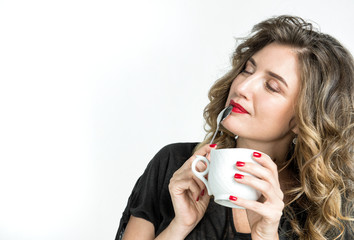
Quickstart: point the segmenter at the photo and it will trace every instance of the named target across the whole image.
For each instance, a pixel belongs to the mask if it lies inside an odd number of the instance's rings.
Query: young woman
[[[205,109],[204,116],[208,127],[205,141],[201,143],[180,143],[166,146],[155,156],[135,185],[120,223],[116,239],[263,239],[354,239],[353,228],[354,173],[353,160],[353,126],[354,68],[353,57],[339,42],[330,36],[314,30],[311,24],[298,17],[281,16],[263,21],[255,26],[251,35],[238,46],[233,56],[231,70],[214,84],[209,93],[210,102]],[[236,147],[256,149],[252,157],[261,165],[238,161],[235,166],[241,171],[249,173],[254,176],[235,175],[235,181],[254,187],[263,194],[257,202],[238,198],[236,192],[230,196],[230,201],[245,208],[245,210],[226,208],[215,203],[205,192],[205,185],[191,172],[191,164],[196,155],[207,155],[212,148],[233,148]],[[222,134],[218,134],[213,145],[208,145],[216,128],[216,118],[220,111],[228,105],[233,105],[233,111],[222,123]],[[258,153],[265,152],[268,156]]]

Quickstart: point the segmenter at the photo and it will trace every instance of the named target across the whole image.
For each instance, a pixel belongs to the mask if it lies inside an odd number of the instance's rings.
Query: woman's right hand
[[[216,148],[216,145],[205,145],[197,151],[183,164],[181,168],[176,171],[170,181],[169,190],[174,208],[175,216],[169,227],[173,228],[175,233],[178,232],[185,237],[191,232],[204,215],[210,200],[210,196],[208,196],[204,183],[194,175],[191,169],[192,162],[196,157],[198,155],[206,156],[208,158],[212,147]],[[203,171],[205,167],[201,161],[198,166],[200,171]]]

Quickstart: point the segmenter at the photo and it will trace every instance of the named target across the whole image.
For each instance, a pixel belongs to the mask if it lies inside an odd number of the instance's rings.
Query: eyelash
[[[247,74],[251,74],[253,73],[246,71],[245,69],[241,72]]]
[[[267,83],[266,81],[265,86],[268,90],[269,90],[273,92],[278,93],[281,91],[272,87],[271,86],[268,81]]]
[[[242,71],[242,73],[246,74],[250,74],[249,75],[253,73],[246,70],[246,65]]]

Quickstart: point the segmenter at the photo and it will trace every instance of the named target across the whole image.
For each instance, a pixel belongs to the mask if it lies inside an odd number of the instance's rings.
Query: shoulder
[[[167,169],[165,168],[172,170],[180,167],[186,160],[190,158],[193,153],[194,149],[197,145],[199,143],[186,142],[184,143],[173,143],[165,146],[159,151],[158,152],[151,161],[150,164],[160,168]]]
[[[178,157],[187,157],[189,158],[192,154],[194,149],[197,145],[199,143],[191,143],[187,142],[185,143],[173,143],[165,146],[157,153],[155,157],[157,156],[172,155]]]

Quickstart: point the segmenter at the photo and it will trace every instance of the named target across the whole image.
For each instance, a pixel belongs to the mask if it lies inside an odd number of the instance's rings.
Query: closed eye
[[[245,68],[242,72],[242,73],[251,75],[252,73],[253,72],[247,71]]]
[[[276,82],[276,80],[271,80],[269,81],[268,81],[265,83],[265,87],[272,92],[279,93],[281,92],[281,90]]]
[[[250,75],[254,73],[255,72],[255,68],[253,63],[250,61],[248,61],[245,66],[243,70],[242,69],[242,73]]]

